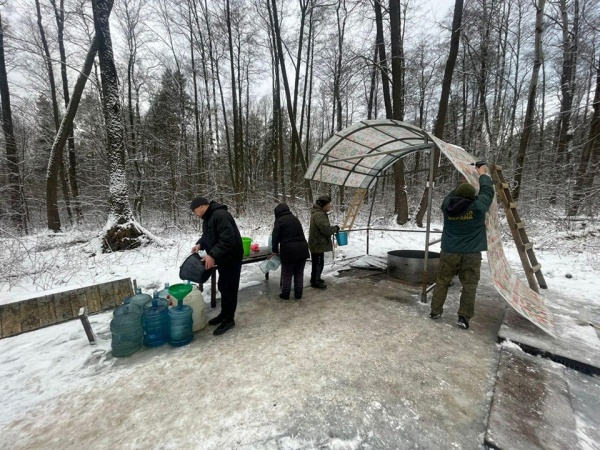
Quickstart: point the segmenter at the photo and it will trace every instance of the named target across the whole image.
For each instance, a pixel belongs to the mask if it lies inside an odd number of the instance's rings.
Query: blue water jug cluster
[[[134,296],[130,297],[130,303],[134,304],[139,305],[142,310],[143,310],[143,308],[147,302],[152,300],[151,296],[147,294],[143,294],[141,291],[141,288],[136,288]]]
[[[113,318],[110,324],[110,328],[112,336],[111,346],[113,356],[118,357],[130,356],[141,348],[143,341],[143,334],[141,317],[138,311],[129,305],[122,305],[123,309]]]
[[[155,291],[152,300],[145,305],[142,316],[142,323],[144,336],[143,341],[144,345],[151,347],[156,347],[162,345],[167,342],[168,338],[169,326],[168,303],[165,299],[158,297],[158,293]]]
[[[193,321],[192,317],[193,311],[191,307],[183,304],[182,300],[179,300],[177,305],[168,310],[169,320],[169,343],[174,346],[182,346],[187,344],[193,340]]]

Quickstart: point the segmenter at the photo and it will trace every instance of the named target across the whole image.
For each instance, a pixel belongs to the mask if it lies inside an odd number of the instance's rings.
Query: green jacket
[[[308,241],[310,253],[322,253],[333,250],[331,239],[331,236],[339,230],[339,227],[335,226],[331,226],[327,213],[324,212],[322,208],[317,205],[312,206]]]
[[[444,224],[442,236],[441,250],[452,253],[473,253],[487,250],[487,236],[485,226],[485,216],[494,198],[493,180],[488,175],[481,175],[479,179],[480,187],[478,195],[472,200],[457,196],[454,190],[447,195],[441,206],[444,216]]]

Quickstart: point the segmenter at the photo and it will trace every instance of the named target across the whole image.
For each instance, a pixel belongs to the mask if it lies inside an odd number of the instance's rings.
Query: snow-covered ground
[[[96,253],[89,243],[89,234],[75,231],[56,235],[42,234],[3,242],[3,273],[0,288],[0,303],[18,301],[51,290],[61,290],[126,277],[134,279],[144,292],[162,289],[165,282],[178,283],[178,266],[187,256],[198,236],[191,233],[162,238],[160,242],[133,251],[111,254]],[[96,375],[135,379],[135,365],[128,367],[120,360],[107,356],[110,349],[110,330],[111,311],[92,316],[90,320],[99,338],[99,345],[90,349],[80,323],[76,321],[35,331],[35,340],[29,332],[0,342],[0,403],[2,410],[0,417],[0,431],[8,423],[19,419],[34,407],[84,386]],[[549,289],[573,300],[579,306],[590,305],[595,318],[600,310],[600,259],[597,255],[599,230],[582,230],[575,232],[554,232],[549,225],[537,224],[534,228],[538,233],[534,238],[536,255],[541,264]],[[423,248],[424,234],[389,231],[373,231],[369,237],[370,255],[385,257],[390,250]],[[330,275],[338,269],[340,260],[365,255],[367,235],[363,232],[350,233],[349,246],[337,247],[335,258],[326,260],[325,275]],[[255,264],[243,266],[240,290],[260,284],[263,278]],[[258,244],[267,245],[269,227],[244,226],[244,221],[240,221],[241,235],[252,237]],[[515,270],[522,273],[518,255],[507,235],[506,254]],[[397,230],[402,229],[391,222],[385,226]],[[434,224],[433,229],[442,229],[439,224]]]

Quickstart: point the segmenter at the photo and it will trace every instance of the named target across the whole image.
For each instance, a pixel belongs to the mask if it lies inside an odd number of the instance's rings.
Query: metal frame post
[[[432,200],[432,196],[434,184],[435,153],[434,144],[431,144],[430,155],[430,169],[428,185],[428,205],[426,229],[424,261],[423,278],[423,282],[421,296],[421,303],[427,303],[427,292],[428,270],[429,236],[430,238],[431,220]]]

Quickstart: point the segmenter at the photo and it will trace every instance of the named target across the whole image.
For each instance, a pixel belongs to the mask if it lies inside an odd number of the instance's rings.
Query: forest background
[[[103,230],[105,252],[138,246],[149,230],[198,226],[188,208],[190,199],[199,193],[228,204],[236,216],[270,213],[279,200],[307,209],[315,195],[329,191],[342,211],[352,195],[351,189],[311,184],[302,178],[313,154],[336,132],[359,120],[383,118],[407,121],[483,159],[503,166],[523,217],[595,217],[598,210],[598,186],[595,177],[600,161],[600,66],[599,45],[600,4],[595,0],[460,0],[430,4],[397,0],[116,0],[7,0],[0,2],[0,88],[3,122],[0,191],[0,228],[4,237],[14,238],[48,229],[55,233],[70,228]],[[423,223],[427,159],[417,152],[398,162],[381,179],[376,198],[372,192],[365,200],[377,202],[376,214],[396,215],[397,224]],[[437,175],[440,196],[457,182],[456,171],[442,159]],[[134,234],[118,232],[128,227]]]

